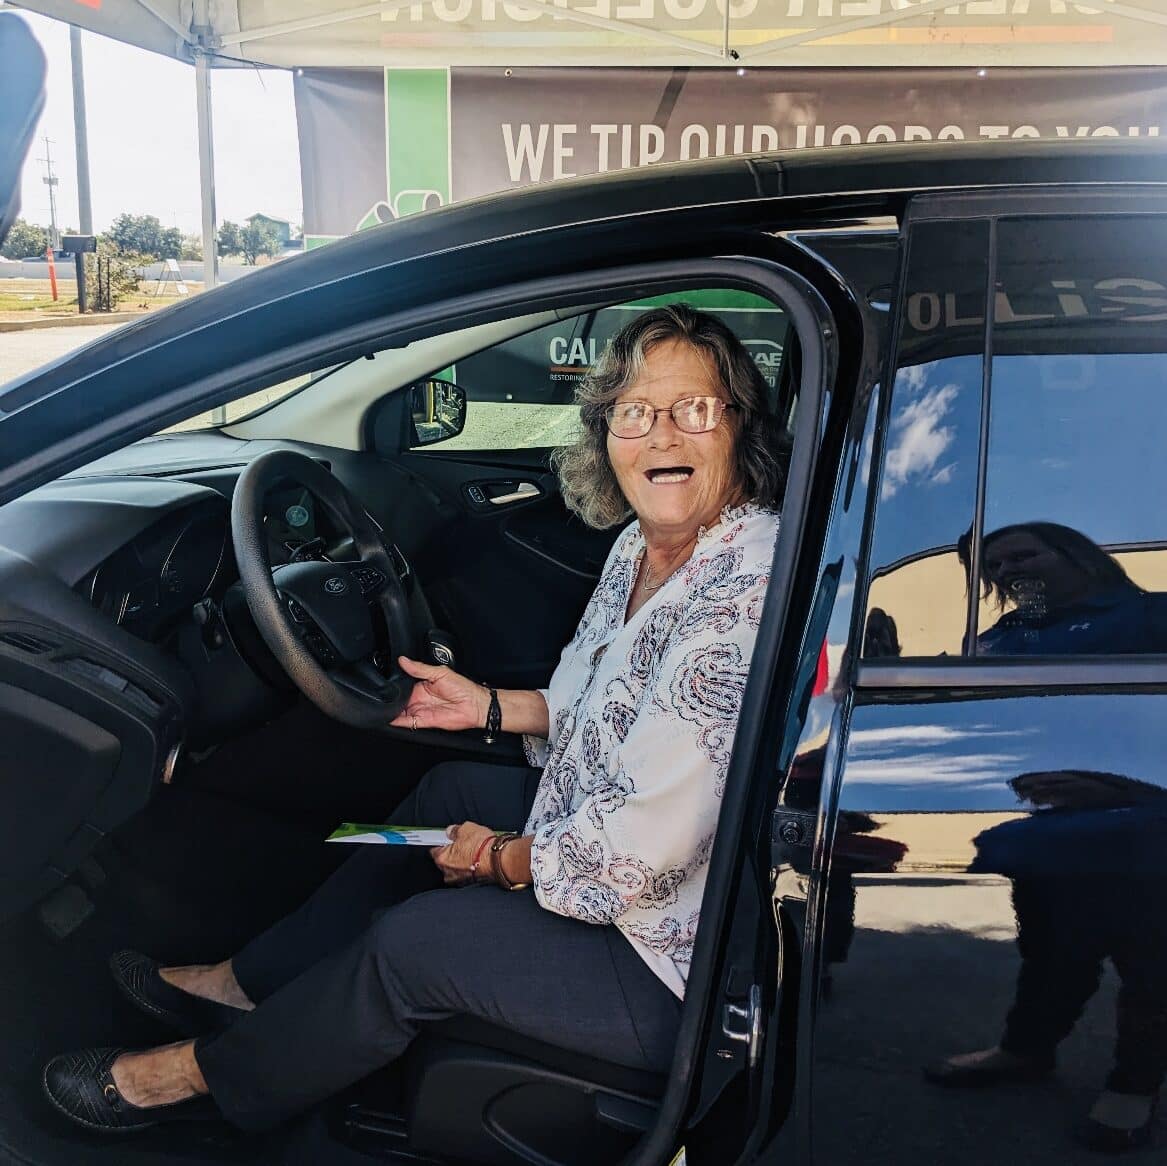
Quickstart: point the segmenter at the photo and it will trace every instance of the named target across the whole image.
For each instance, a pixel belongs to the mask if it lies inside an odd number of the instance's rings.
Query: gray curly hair
[[[779,504],[785,483],[786,433],[768,408],[766,382],[742,343],[720,319],[681,302],[644,312],[612,339],[604,354],[576,391],[576,401],[581,407],[581,433],[575,442],[554,452],[552,460],[566,505],[588,525],[599,529],[615,526],[633,514],[608,459],[605,412],[637,377],[651,348],[670,340],[679,340],[710,356],[727,397],[739,408],[722,423],[735,425],[736,476],[745,499],[770,507]]]

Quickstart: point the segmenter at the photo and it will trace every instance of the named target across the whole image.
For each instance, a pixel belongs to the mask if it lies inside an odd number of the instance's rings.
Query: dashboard
[[[177,478],[118,474],[59,480],[0,508],[0,544],[48,571],[85,599],[102,615],[137,638],[158,644],[210,593],[220,594],[237,578],[230,538],[229,502],[220,489]],[[346,536],[305,488],[289,482],[273,489],[266,498],[264,516],[271,566],[287,563],[295,554],[314,554],[313,545],[334,554],[343,549]]]
[[[0,508],[0,545],[45,571],[90,602],[97,611],[138,638],[157,642],[208,592],[229,563],[229,510],[226,498],[212,488],[174,479],[112,476],[82,480],[65,479],[40,488]]]
[[[163,516],[108,557],[81,581],[80,590],[88,596],[94,607],[132,633],[146,640],[159,640],[207,594],[223,569],[228,533],[225,501],[202,497],[188,506]]]

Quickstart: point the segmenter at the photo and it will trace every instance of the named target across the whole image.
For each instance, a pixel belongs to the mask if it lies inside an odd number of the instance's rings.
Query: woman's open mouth
[[[686,466],[676,466],[674,467],[657,467],[646,471],[645,475],[653,485],[681,484],[689,480],[694,472],[692,467]]]

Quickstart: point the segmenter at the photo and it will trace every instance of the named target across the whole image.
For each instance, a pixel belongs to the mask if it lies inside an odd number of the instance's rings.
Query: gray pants
[[[425,1024],[455,1016],[470,1016],[564,1049],[636,1069],[664,1074],[671,1060],[681,1005],[614,926],[590,925],[543,910],[530,891],[509,893],[492,886],[444,889],[427,850],[363,845],[302,907],[247,945],[232,961],[237,980],[257,1006],[220,1035],[197,1041],[194,1052],[214,1099],[228,1119],[246,1129],[267,1129],[398,1058]],[[402,824],[434,826],[469,820],[500,829],[522,830],[540,776],[537,770],[454,761],[434,768],[389,819]]]

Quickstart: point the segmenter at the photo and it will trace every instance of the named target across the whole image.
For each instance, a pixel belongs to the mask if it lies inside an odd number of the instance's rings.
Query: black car
[[[1077,1162],[1154,1137],[1154,1100],[1167,1065],[1167,701],[1167,153],[1150,143],[1097,141],[855,148],[726,159],[566,182],[420,214],[257,273],[120,330],[0,390],[0,1147],[17,1163],[250,1162],[669,1163],[903,1163]],[[406,1060],[265,1139],[176,1126],[109,1143],[65,1129],[39,1097],[36,1067],[58,1050],[159,1036],[117,1005],[103,966],[111,950],[133,945],[171,962],[219,958],[303,898],[338,858],[321,840],[339,820],[376,821],[436,760],[460,754],[513,762],[517,741],[385,729],[390,646],[371,643],[363,670],[329,659],[329,637],[295,636],[296,609],[278,607],[271,571],[328,560],[353,563],[374,590],[392,573],[406,599],[387,612],[393,648],[432,654],[493,685],[544,684],[586,601],[615,533],[589,531],[565,512],[547,458],[575,424],[570,391],[612,323],[663,299],[703,303],[748,339],[791,440],[781,536],[738,733],[672,1071],[666,1080],[456,1023],[416,1042]]]

